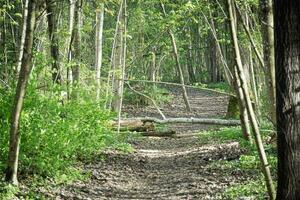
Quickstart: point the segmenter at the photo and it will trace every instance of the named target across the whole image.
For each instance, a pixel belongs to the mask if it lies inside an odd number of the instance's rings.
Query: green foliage
[[[232,186],[225,190],[225,191],[223,194],[223,199],[237,199],[241,197],[249,197],[256,200],[262,200],[266,199],[265,181],[262,176],[260,179],[256,180],[252,180],[244,184],[241,184]]]
[[[79,160],[91,160],[95,158],[98,153],[108,146],[116,147],[122,149],[128,148],[128,145],[121,143],[125,139],[115,134],[109,129],[108,120],[114,117],[107,111],[100,109],[99,105],[90,100],[65,102],[63,106],[58,100],[55,93],[52,97],[36,92],[34,84],[29,86],[22,114],[20,131],[21,135],[20,165],[20,170],[21,174],[38,174],[42,176],[46,176],[55,177],[60,176],[60,182],[65,179],[61,172],[67,173],[75,176],[74,170],[69,169]],[[8,142],[9,118],[12,96],[10,92],[1,92],[1,105],[0,116],[1,124],[0,131],[5,134],[0,135],[0,162],[1,171],[5,167],[8,149]]]
[[[225,92],[229,92],[227,93],[231,92],[231,88],[230,85],[229,85],[225,82],[218,82],[216,83],[211,83],[207,84],[201,83],[196,83],[195,86],[198,86],[200,88],[207,88],[212,89],[218,91]]]
[[[255,145],[250,145],[248,141],[243,138],[241,128],[239,127],[232,127],[228,128],[223,128],[219,130],[215,131],[207,131],[199,134],[200,141],[206,143],[213,141],[220,143],[231,141],[238,141],[244,150],[242,155],[238,159],[232,160],[222,160],[214,162],[210,164],[210,168],[215,169],[222,169],[224,173],[228,173],[232,174],[234,172],[240,173],[244,173],[248,177],[246,182],[242,184],[234,184],[221,193],[222,199],[237,199],[240,197],[250,197],[254,199],[265,199],[266,195],[266,189],[264,177],[261,170],[261,163]],[[276,153],[277,152],[273,151],[274,147],[270,145],[264,144],[265,149],[267,154],[267,158],[269,163],[272,174],[275,175],[277,167],[277,160]],[[262,136],[264,142],[268,132],[265,128],[269,127],[263,122],[263,129],[261,129]]]
[[[242,134],[241,127],[226,127],[218,130],[206,131],[200,133],[199,136],[200,141],[204,142],[205,143],[209,141],[219,142],[219,143],[223,142],[234,141],[239,141],[242,146],[247,148],[251,146],[250,145],[248,141],[244,139]]]
[[[161,105],[167,103],[171,101],[171,96],[169,95],[169,91],[166,89],[153,86],[145,85],[147,86],[140,86],[137,88],[136,86],[135,90],[140,92],[146,95],[152,99],[159,105]],[[150,99],[135,92],[126,87],[125,89],[124,98],[125,103],[129,103],[135,105],[152,105],[152,101]]]
[[[0,199],[3,200],[10,200],[15,198],[17,193],[19,192],[19,191],[18,187],[13,186],[13,185],[0,182]]]

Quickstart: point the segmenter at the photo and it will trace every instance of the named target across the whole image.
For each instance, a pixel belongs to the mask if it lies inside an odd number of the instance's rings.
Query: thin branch
[[[126,84],[128,85],[129,89],[138,94],[152,101],[153,104],[158,111],[160,115],[161,115],[164,120],[167,118],[165,116],[156,103],[155,100],[150,97],[149,96],[142,93],[136,90],[127,82]]]

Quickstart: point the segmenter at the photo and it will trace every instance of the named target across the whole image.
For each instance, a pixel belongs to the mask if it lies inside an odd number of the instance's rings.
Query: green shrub
[[[261,176],[261,178],[257,180],[253,180],[243,184],[234,185],[225,190],[226,191],[222,194],[223,198],[221,199],[226,199],[230,200],[234,199],[238,199],[241,197],[250,197],[253,199],[259,200],[263,200],[266,199],[266,189],[265,182],[263,176]]]
[[[36,91],[34,85],[29,86],[22,113],[20,130],[21,136],[21,141],[19,163],[19,170],[21,175],[37,174],[43,176],[55,177],[63,171],[72,166],[79,160],[88,160],[97,159],[96,154],[108,146],[114,146],[118,148],[126,149],[128,145],[122,143],[124,138],[113,133],[109,128],[108,121],[113,117],[108,111],[104,110],[91,99],[85,98],[84,102],[80,100],[65,102],[63,106],[54,93],[51,97],[51,95],[44,95]],[[2,134],[0,136],[0,167],[3,172],[7,161],[9,132],[9,117],[11,109],[12,96],[12,92],[8,91],[1,91],[0,101],[1,105],[0,115],[1,125],[0,130]]]

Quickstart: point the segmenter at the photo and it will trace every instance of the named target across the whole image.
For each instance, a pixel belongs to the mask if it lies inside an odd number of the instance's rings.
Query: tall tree
[[[113,59],[113,86],[113,95],[112,108],[115,112],[119,113],[121,109],[120,104],[121,106],[122,90],[122,67],[123,61],[122,63],[123,55],[123,51],[124,45],[123,47],[124,37],[124,30],[125,26],[124,21],[125,21],[124,8],[124,0],[121,2],[119,14],[117,21],[116,34],[115,33],[113,54],[114,52]]]
[[[58,30],[56,12],[56,2],[51,0],[46,0],[45,3],[46,3],[46,7],[48,24],[48,30],[50,43],[50,47],[52,62],[52,79],[54,83],[62,84],[61,83],[61,72],[59,60],[59,49]]]
[[[100,6],[100,8],[96,10],[96,31],[95,50],[96,48],[95,57],[95,62],[96,76],[97,88],[97,92],[96,97],[98,101],[100,97],[100,87],[101,79],[100,81],[101,76],[102,58],[102,53],[103,35],[103,30],[104,12],[104,6],[103,2]]]
[[[299,109],[300,101],[299,97],[300,93],[299,87],[300,77],[300,37],[299,33],[300,27],[300,1],[296,0],[284,1],[276,0],[274,1],[275,25],[275,46],[276,68],[276,74],[277,110],[278,164],[278,180],[277,199],[280,200],[286,199],[291,200],[296,200],[300,199],[300,111]]]
[[[180,81],[180,82],[182,85],[182,93],[186,108],[189,111],[191,111],[190,103],[189,102],[187,93],[185,85],[185,82],[182,69],[180,63],[179,54],[177,48],[176,40],[172,30],[169,27],[168,32],[168,33],[170,37],[172,44],[174,57],[176,62],[176,69],[179,75]],[[162,11],[165,17],[167,15],[166,12],[165,8],[163,3],[162,2],[160,3],[162,10]]]
[[[275,123],[276,121],[276,117],[275,106],[276,102],[275,75],[275,66],[274,45],[274,32],[273,28],[274,24],[273,15],[273,0],[260,0],[261,16],[262,24],[261,22],[263,43],[264,55],[264,66],[266,74],[266,80],[268,88],[268,94],[270,102],[269,107],[269,111],[271,118],[272,122]]]
[[[24,49],[19,51],[19,52],[23,51],[23,53],[20,72],[14,100],[12,113],[11,116],[10,137],[9,150],[8,161],[8,165],[6,175],[6,180],[16,185],[18,184],[17,173],[18,167],[18,163],[20,140],[20,134],[19,130],[20,120],[24,99],[27,85],[31,70],[31,65],[32,51],[34,30],[36,17],[35,15],[36,5],[36,0],[28,0],[28,9],[27,14],[28,12],[27,21],[23,22],[26,23],[26,32],[22,32],[25,34],[25,38]]]
[[[75,20],[74,31],[74,54],[73,53],[76,64],[73,66],[72,67],[72,80],[74,85],[77,85],[79,81],[80,72],[81,54],[81,36],[82,18],[82,7],[83,1],[81,0],[76,0],[75,9],[75,16],[74,22]],[[76,92],[74,94],[76,97]]]
[[[260,132],[256,117],[253,109],[252,102],[250,98],[248,86],[244,71],[244,70],[241,58],[240,50],[238,42],[237,32],[234,18],[235,18],[233,13],[233,0],[227,0],[227,5],[229,13],[230,24],[231,30],[231,35],[233,43],[236,60],[235,67],[236,69],[235,78],[240,81],[241,85],[241,88],[244,96],[248,114],[251,126],[252,127],[256,145],[258,149],[258,152],[262,166],[263,172],[265,177],[267,189],[271,200],[275,200],[275,190],[274,188],[270,170],[270,167],[268,163],[266,154],[264,149]]]

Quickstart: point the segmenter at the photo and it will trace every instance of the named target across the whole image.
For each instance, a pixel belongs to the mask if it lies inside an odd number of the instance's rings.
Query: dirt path
[[[220,168],[212,168],[211,163],[217,160],[227,159],[228,160],[237,159],[241,152],[238,142],[231,142],[223,144],[212,143],[208,144],[199,141],[199,137],[192,135],[188,135],[187,132],[195,132],[195,130],[204,130],[215,127],[188,125],[177,125],[171,128],[176,129],[180,135],[186,137],[166,138],[144,137],[133,140],[131,143],[135,149],[134,153],[128,154],[112,151],[105,152],[104,157],[104,161],[89,164],[85,167],[92,172],[92,177],[89,181],[84,183],[78,182],[61,189],[56,194],[55,199],[117,199],[121,200],[130,199],[153,199],[157,200],[162,199],[221,199],[220,193],[230,185],[244,180],[240,174],[231,172]],[[204,91],[189,90],[189,94],[191,98],[191,103],[194,109],[192,115],[184,111],[179,93],[174,92],[173,102],[165,107],[163,109],[167,116],[178,117],[178,116],[217,117],[221,117],[226,113],[227,97],[222,95],[213,95]],[[133,116],[157,116],[156,112],[153,108],[149,107],[145,109],[135,109],[127,106],[125,110]]]

